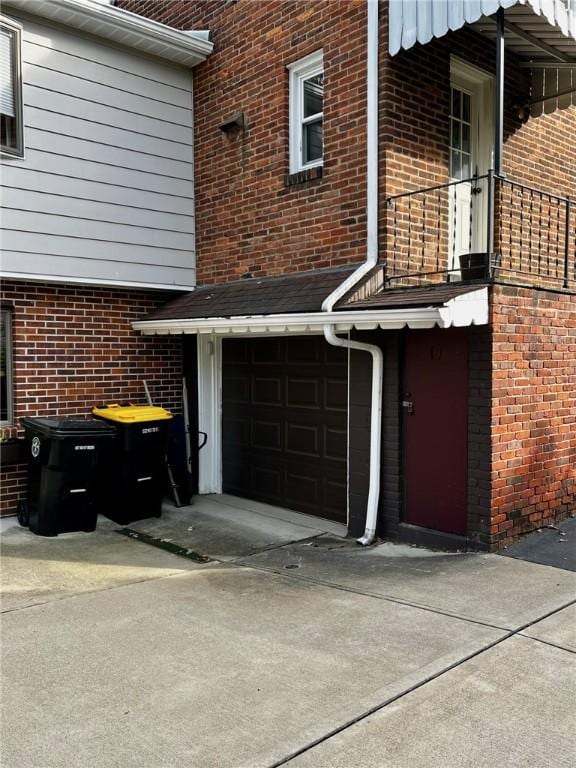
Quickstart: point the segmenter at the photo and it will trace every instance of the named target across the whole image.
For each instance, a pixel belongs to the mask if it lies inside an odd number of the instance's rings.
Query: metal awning
[[[461,28],[466,24],[478,24],[476,28],[483,30],[486,24],[494,24],[487,18],[501,9],[507,9],[506,18],[512,23],[567,56],[576,56],[576,12],[568,10],[568,0],[390,0],[389,11],[389,51],[392,56],[402,49],[409,49],[417,43],[425,44],[448,33]],[[544,51],[539,51],[526,40],[511,41],[511,49],[531,59],[550,58]]]
[[[247,335],[256,336],[293,334],[297,335],[322,333],[324,325],[328,324],[336,326],[337,332],[344,332],[354,329],[360,330],[416,328],[431,328],[436,326],[443,328],[485,325],[489,322],[488,301],[488,288],[484,286],[465,290],[460,286],[439,291],[433,286],[425,291],[420,291],[416,299],[409,290],[403,292],[404,301],[393,291],[387,299],[386,293],[380,296],[374,307],[367,304],[360,308],[345,307],[331,312],[314,311],[277,313],[222,317],[199,316],[164,318],[154,316],[150,319],[133,323],[133,328],[147,335],[195,334],[215,334],[225,336]]]
[[[390,0],[389,52],[393,56],[403,49],[409,49],[417,43],[425,44],[467,24],[474,30],[490,38],[496,38],[495,20],[490,17],[500,9],[505,9],[505,48],[517,55],[532,72],[531,112],[533,116],[568,107],[576,102],[576,3],[571,0]]]

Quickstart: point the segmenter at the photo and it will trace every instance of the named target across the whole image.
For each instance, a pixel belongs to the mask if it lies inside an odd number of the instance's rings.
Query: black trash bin
[[[97,520],[97,504],[96,491],[99,484],[99,468],[102,454],[113,441],[116,432],[113,427],[100,421],[63,418],[49,418],[25,417],[20,421],[25,429],[25,433],[28,461],[28,493],[26,501],[20,503],[18,511],[19,522],[29,527],[32,532],[44,536],[54,536],[60,533],[79,531],[94,531]]]
[[[106,458],[107,465],[104,471],[99,500],[99,512],[116,522],[124,525],[134,521],[152,517],[160,517],[163,498],[166,486],[166,458],[168,427],[173,414],[163,408],[154,406],[127,406],[109,405],[102,408],[94,408],[92,412],[96,417],[114,424],[116,431],[116,438]]]

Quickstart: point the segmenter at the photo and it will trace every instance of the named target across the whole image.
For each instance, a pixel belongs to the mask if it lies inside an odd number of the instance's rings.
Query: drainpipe
[[[331,312],[338,301],[375,267],[378,261],[378,0],[367,0],[367,253],[365,262],[361,265],[325,299],[322,305],[322,311]],[[380,486],[381,440],[381,426],[383,379],[383,352],[377,345],[341,338],[336,335],[336,326],[326,323],[323,328],[326,341],[331,345],[368,352],[372,355],[372,379],[370,447],[369,486],[365,532],[357,541],[364,546],[371,544],[375,540]]]

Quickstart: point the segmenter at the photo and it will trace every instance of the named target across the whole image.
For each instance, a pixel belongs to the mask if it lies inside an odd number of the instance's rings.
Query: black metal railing
[[[494,249],[498,256],[498,270],[501,277],[509,276],[521,281],[567,288],[575,283],[576,251],[576,240],[574,233],[576,221],[569,198],[552,194],[508,179],[496,179],[497,209],[498,215],[495,221]]]
[[[563,288],[576,287],[576,214],[569,198],[543,191],[490,173],[392,196],[387,199],[387,242],[384,279],[386,287],[403,287],[470,280],[502,279],[524,284]]]

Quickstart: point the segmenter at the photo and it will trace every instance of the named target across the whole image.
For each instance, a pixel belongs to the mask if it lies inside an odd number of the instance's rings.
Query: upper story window
[[[324,72],[322,51],[318,51],[289,66],[290,86],[290,172],[294,173],[323,164],[323,117],[324,95]]]
[[[2,17],[0,21],[0,145],[1,153],[19,157],[23,157],[23,129],[22,106],[21,69],[21,26]]]
[[[0,312],[0,423],[11,423],[13,419],[13,398],[12,375],[12,343],[11,320],[11,311],[3,308]]]

